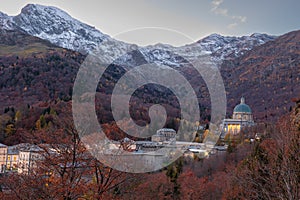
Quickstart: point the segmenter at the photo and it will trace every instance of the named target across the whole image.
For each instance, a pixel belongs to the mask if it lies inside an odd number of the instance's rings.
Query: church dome
[[[236,113],[236,112],[245,113],[252,113],[251,109],[246,103],[245,105],[245,100],[242,96],[241,101],[241,103],[235,107],[233,112]]]

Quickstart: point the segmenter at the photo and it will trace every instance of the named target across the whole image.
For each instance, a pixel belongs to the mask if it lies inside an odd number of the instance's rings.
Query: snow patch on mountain
[[[29,4],[23,8],[20,14],[16,16],[12,19],[15,24],[21,28],[26,32],[31,35],[47,40],[56,45],[66,48],[81,52],[85,52],[94,50],[103,40],[109,37],[109,36],[102,33],[93,27],[86,24],[82,23],[76,19],[72,18],[69,14],[55,7],[49,6],[45,6],[33,4]]]
[[[11,17],[4,13],[0,12],[0,28],[6,30],[12,30],[14,29],[12,21],[12,17]]]

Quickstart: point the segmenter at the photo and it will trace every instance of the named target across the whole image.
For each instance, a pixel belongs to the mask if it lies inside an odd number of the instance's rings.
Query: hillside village
[[[114,199],[119,200],[162,199],[166,200],[193,199],[258,199],[291,200],[300,199],[300,61],[300,32],[297,20],[299,13],[295,2],[284,1],[271,4],[267,2],[236,3],[214,0],[188,4],[182,0],[179,5],[174,1],[164,3],[141,1],[132,6],[125,2],[123,6],[118,2],[111,11],[103,1],[93,4],[50,2],[53,6],[29,4],[22,8],[20,14],[10,13],[4,7],[17,7],[16,3],[3,0],[0,15],[0,199],[7,200],[57,199],[72,200]],[[196,123],[183,119],[183,105],[190,105],[190,101],[181,102],[176,93],[164,85],[149,83],[136,89],[128,102],[130,115],[120,121],[115,119],[114,110],[119,111],[122,104],[112,105],[115,89],[132,69],[145,64],[156,65],[178,71],[192,88],[188,91],[170,74],[164,74],[160,69],[161,80],[169,82],[167,78],[174,78],[176,88],[188,96],[195,95],[199,109],[199,118]],[[106,13],[108,17],[99,16],[96,21],[104,22],[115,28],[150,19],[151,23],[167,23],[156,30],[174,26],[176,33],[190,33],[195,39],[180,46],[165,43],[159,39],[159,43],[146,46],[133,42],[121,41],[105,27],[83,23],[79,15],[87,13],[95,16]],[[104,62],[109,64],[96,85],[95,95],[89,93],[90,84],[84,84],[79,95],[74,92],[78,75],[89,55],[93,54],[94,50],[100,51]],[[215,97],[211,92],[213,84],[208,84],[207,79],[216,80],[216,76],[200,72],[195,68],[197,63],[210,66],[219,74],[226,97],[226,103],[219,109],[228,112],[218,125],[214,127],[214,100],[218,100],[219,91]],[[94,113],[85,108],[75,110],[96,118],[104,134],[98,138],[98,125],[89,135],[89,128],[94,128],[89,119],[82,125],[87,129],[79,130],[74,115],[74,103],[78,95],[79,101],[92,100]],[[165,108],[167,118],[163,127],[157,124],[151,116],[151,106],[158,104]],[[136,127],[128,122],[132,120],[139,126],[149,128],[146,137],[128,134]],[[145,28],[145,35],[133,38],[141,41],[153,37],[162,37]],[[88,9],[84,6],[92,6],[96,11],[95,15]],[[194,20],[199,13],[206,21]],[[140,2],[145,4],[144,9],[136,9]],[[189,130],[180,133],[181,125]],[[96,73],[91,73],[88,79],[97,77]],[[64,10],[77,15],[77,20]],[[175,30],[165,30],[173,35]],[[90,20],[86,15],[84,22]],[[146,13],[154,15],[148,18]],[[194,22],[201,23],[193,27]],[[188,108],[195,115],[194,109]],[[115,21],[120,14],[121,19]]]
[[[223,141],[223,146],[206,142],[194,142],[178,141],[176,135],[175,129],[165,128],[157,130],[156,134],[152,135],[150,141],[135,141],[125,138],[121,142],[116,141],[111,143],[105,154],[112,154],[119,149],[124,147],[126,143],[126,150],[136,155],[142,156],[151,161],[157,159],[157,154],[149,154],[149,152],[154,152],[163,147],[178,149],[183,151],[185,157],[192,157],[197,156],[200,158],[204,158],[216,153],[226,151],[229,143],[224,142],[225,136],[231,135],[232,136],[237,135],[243,128],[255,125],[253,118],[251,108],[245,103],[245,99],[243,96],[240,103],[234,108],[233,112],[232,119],[224,119],[220,127],[220,131],[219,140]],[[44,159],[43,154],[47,148],[46,152],[59,153],[58,151],[45,144],[38,145],[26,143],[23,143],[12,146],[7,146],[3,144],[0,144],[0,173],[15,172],[22,174],[29,174],[31,169],[38,167],[38,161],[42,161]],[[201,125],[202,133],[204,128]],[[258,138],[252,138],[251,141],[255,139],[260,139]],[[90,150],[88,146],[86,150]]]

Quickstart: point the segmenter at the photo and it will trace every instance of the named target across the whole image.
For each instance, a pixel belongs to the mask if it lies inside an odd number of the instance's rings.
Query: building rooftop
[[[163,128],[156,131],[159,132],[175,132],[175,133],[177,132],[173,129],[169,128]]]
[[[0,144],[0,148],[7,147],[7,146],[1,143]]]
[[[252,113],[251,109],[246,103],[245,105],[245,100],[243,96],[241,99],[241,103],[236,106],[235,107],[233,112],[236,113],[238,112],[243,113]]]
[[[20,150],[19,148],[19,151],[24,152],[42,152],[43,150],[43,149],[36,145],[32,145],[24,147],[23,146]]]

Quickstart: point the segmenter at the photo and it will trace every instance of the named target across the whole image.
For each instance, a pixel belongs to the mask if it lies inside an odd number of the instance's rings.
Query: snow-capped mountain
[[[81,52],[88,52],[92,51],[97,47],[99,43],[106,39],[114,41],[113,39],[94,28],[73,18],[65,12],[55,7],[49,6],[45,6],[33,4],[29,4],[22,9],[20,14],[12,18],[14,24],[22,29],[27,33],[34,36],[47,40],[56,45],[62,47],[70,49]],[[120,43],[119,45],[125,45]]]
[[[266,34],[255,33],[250,36],[234,37],[226,36],[222,36],[218,34],[213,34],[197,42],[205,51],[210,52],[216,56],[222,58],[220,59],[224,59],[230,56],[234,56],[237,57],[241,55],[246,51],[250,51],[253,47],[261,45],[267,42],[275,39],[275,37],[274,36],[270,36]]]
[[[217,34],[213,34],[205,38],[194,43],[179,47],[173,47],[169,45],[157,44],[159,45],[148,46],[144,48],[141,48],[141,51],[145,57],[147,61],[152,62],[168,65],[174,66],[178,66],[183,62],[183,58],[190,61],[198,58],[205,55],[210,55],[212,59],[217,62],[220,62],[226,59],[238,57],[257,46],[261,45],[276,38],[274,36],[270,36],[266,34],[259,34],[257,33],[250,36],[235,37],[223,36]]]
[[[14,26],[12,22],[12,17],[11,17],[4,13],[0,12],[0,28],[6,30],[13,30],[14,28]]]
[[[137,47],[137,46],[118,41],[92,27],[73,18],[65,12],[55,7],[30,4],[24,7],[19,15],[12,17],[6,15],[0,12],[0,27],[7,29],[19,29],[29,34],[49,41],[58,46],[85,53],[89,53],[95,50],[98,45],[105,41],[104,45],[110,44],[106,47],[102,46],[105,52],[114,51],[124,52]],[[250,36],[236,37],[227,37],[216,34],[213,34],[205,38],[194,43],[179,47],[174,47],[170,45],[160,44],[138,48],[145,61],[157,63],[175,67],[184,63],[186,59],[191,60],[197,59],[199,56],[210,55],[216,61],[220,61],[232,57],[237,57],[256,46],[261,45],[276,38],[265,34],[254,34]],[[125,56],[120,62],[136,63],[131,60],[133,56]]]

